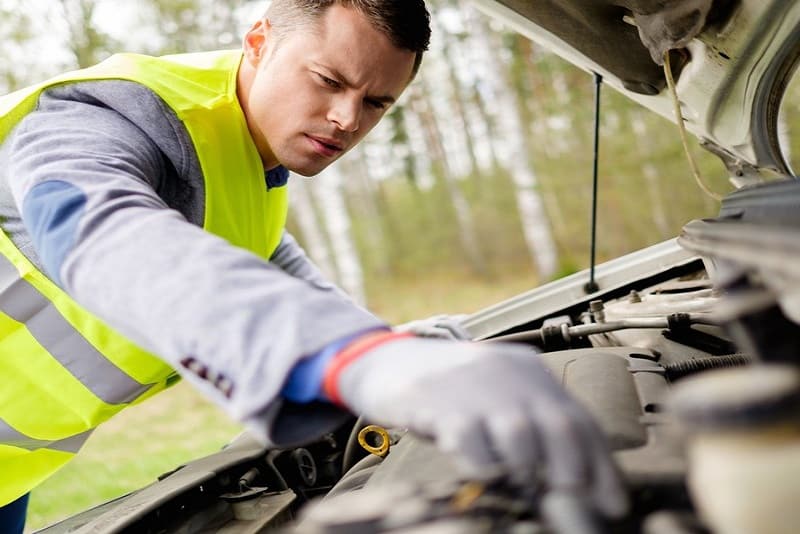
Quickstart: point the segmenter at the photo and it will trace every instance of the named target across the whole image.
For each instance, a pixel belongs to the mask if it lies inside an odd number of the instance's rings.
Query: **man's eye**
[[[381,101],[377,100],[372,100],[368,99],[367,98],[366,103],[369,107],[374,109],[377,110],[384,110],[388,107],[387,104]]]
[[[322,81],[324,83],[329,86],[333,88],[338,88],[340,87],[340,83],[333,79],[326,76],[322,74],[317,73],[317,75]]]

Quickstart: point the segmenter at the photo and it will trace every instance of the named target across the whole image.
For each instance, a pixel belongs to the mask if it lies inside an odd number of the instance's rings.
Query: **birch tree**
[[[33,2],[22,0],[0,0],[0,56],[7,61],[0,61],[0,94],[4,94],[32,83],[43,80],[67,68],[74,68],[74,61],[69,52],[63,48],[62,33],[63,25],[59,22],[53,27],[44,7],[58,7],[49,2]]]
[[[218,49],[222,47],[237,46],[244,28],[244,21],[240,15],[240,7],[249,3],[231,0],[218,1],[206,0],[148,0],[141,4],[140,18],[153,30],[155,35],[148,45],[148,53],[159,54],[193,52]]]
[[[363,272],[355,244],[351,234],[350,220],[342,192],[342,174],[338,166],[335,164],[328,167],[314,179],[314,186],[317,190],[320,208],[323,215],[330,240],[332,255],[338,275],[336,279],[338,283],[356,302],[364,304],[366,300]]]
[[[31,30],[31,19],[23,9],[23,2],[16,0],[1,0],[0,5],[0,54],[6,58],[18,58],[24,48],[25,43],[29,42],[33,37]],[[0,62],[0,93],[9,92],[21,86],[26,82],[25,75],[26,69],[20,69],[15,61]]]
[[[569,143],[566,139],[571,138],[572,120],[568,115],[560,113],[551,120],[543,103],[553,98],[552,87],[544,81],[546,76],[537,68],[536,58],[545,59],[542,54],[537,52],[532,41],[521,35],[514,33],[504,37],[510,43],[511,57],[510,68],[511,87],[516,91],[518,101],[521,105],[521,116],[522,124],[527,127],[526,134],[526,145],[530,153],[533,144],[527,139],[540,139],[546,142],[536,144],[536,148],[551,157],[557,157],[568,152],[570,148]],[[565,232],[567,218],[560,199],[551,186],[547,187],[545,182],[541,181],[538,190],[544,204],[549,222],[556,241],[569,242],[569,237]],[[568,92],[559,93],[563,97],[568,96]]]
[[[447,13],[442,13],[433,19],[433,31],[439,35],[439,52],[436,56],[439,69],[428,69],[429,77],[437,76],[433,86],[447,88],[438,92],[448,105],[446,113],[451,119],[451,126],[448,130],[451,138],[451,150],[459,160],[465,164],[455,172],[459,175],[472,175],[479,167],[476,157],[475,143],[467,116],[468,99],[464,94],[461,73],[467,70],[470,66],[464,61],[465,55],[461,53],[461,41],[464,31],[460,13],[455,7],[455,3],[451,0],[447,4]],[[448,25],[443,23],[449,21]]]
[[[502,68],[503,63],[497,52],[499,46],[497,36],[492,34],[484,18],[473,15],[470,21],[474,50],[482,50],[487,55],[481,63],[486,79],[494,81],[491,85],[492,94],[497,104],[498,124],[502,133],[504,155],[502,159],[513,163],[509,169],[515,186],[516,198],[524,237],[530,254],[541,278],[548,278],[553,275],[558,267],[558,253],[541,197],[538,191],[538,181],[526,145],[527,129],[520,119],[519,109],[521,105],[516,95],[510,88],[507,70]]]
[[[58,4],[59,10],[55,11],[52,20],[55,25],[60,21],[65,24],[67,33],[66,42],[67,47],[74,56],[76,65],[81,69],[95,64],[109,56],[119,45],[109,34],[99,28],[95,19],[95,15],[98,4],[98,0],[59,0]]]
[[[442,132],[428,92],[424,78],[417,81],[415,96],[412,100],[413,107],[422,124],[422,131],[429,150],[432,155],[432,164],[435,169],[434,175],[440,178],[447,190],[454,209],[457,225],[459,241],[474,272],[478,274],[484,274],[488,272],[487,265],[479,247],[479,243],[474,225],[474,221],[467,200],[459,186],[456,182],[448,159],[448,155],[442,143]]]
[[[301,233],[298,237],[309,256],[320,269],[325,276],[332,280],[338,280],[338,275],[325,232],[318,216],[312,193],[309,188],[309,180],[301,176],[292,174],[289,183],[290,203],[291,207],[289,215],[297,224]]]
[[[390,237],[392,233],[391,228],[387,228],[387,218],[383,216],[384,212],[388,211],[382,197],[379,183],[370,179],[367,165],[361,151],[357,150],[337,163],[344,178],[342,185],[342,191],[350,198],[355,200],[349,204],[353,207],[349,211],[352,215],[352,220],[358,219],[362,222],[361,226],[364,230],[364,241],[369,254],[369,263],[375,274],[383,276],[391,274],[392,266],[388,249],[395,240]]]
[[[645,183],[654,224],[663,238],[670,234],[670,227],[664,201],[664,195],[659,185],[662,178],[658,169],[651,161],[652,157],[652,142],[653,136],[648,132],[648,128],[640,113],[635,113],[630,122],[639,154],[643,156],[644,161],[641,170]]]
[[[423,122],[417,112],[417,107],[414,103],[415,91],[416,86],[412,85],[412,87],[407,90],[409,94],[408,104],[405,109],[403,117],[405,127],[408,132],[414,132],[408,136],[408,147],[412,155],[411,163],[413,166],[410,170],[413,174],[409,181],[415,186],[425,189],[431,188],[435,180],[432,173],[433,163],[431,150],[426,140],[426,136],[422,134],[424,130]]]

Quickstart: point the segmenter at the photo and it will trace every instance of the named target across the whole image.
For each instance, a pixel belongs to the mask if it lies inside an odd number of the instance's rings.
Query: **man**
[[[273,0],[266,14],[245,35],[242,50],[155,58],[127,54],[11,95],[0,101],[0,172],[4,174],[0,194],[0,462],[0,512],[19,515],[29,491],[71,458],[95,426],[132,402],[137,402],[172,384],[179,373],[269,445],[286,446],[309,440],[341,424],[348,410],[387,425],[405,427],[429,437],[459,460],[467,476],[509,475],[515,483],[531,482],[542,465],[549,491],[580,492],[598,511],[613,515],[625,508],[624,495],[603,441],[591,420],[544,371],[531,351],[521,347],[434,340],[396,332],[327,283],[284,228],[288,170],[311,177],[361,141],[413,79],[429,41],[428,14],[422,0]]]

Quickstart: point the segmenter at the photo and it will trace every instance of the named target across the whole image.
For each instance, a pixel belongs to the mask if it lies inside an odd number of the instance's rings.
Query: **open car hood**
[[[747,185],[761,174],[793,175],[780,149],[777,132],[778,112],[782,94],[794,71],[800,50],[800,3],[783,0],[472,0],[479,8],[582,69],[602,76],[605,82],[637,102],[674,122],[673,106],[662,68],[653,58],[660,59],[659,48],[672,48],[670,59],[686,126],[710,150],[720,155],[730,170],[735,186]]]

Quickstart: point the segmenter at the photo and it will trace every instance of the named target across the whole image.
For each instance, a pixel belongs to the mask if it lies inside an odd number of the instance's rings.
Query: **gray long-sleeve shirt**
[[[385,325],[326,281],[287,232],[269,263],[203,230],[204,184],[192,142],[178,118],[152,91],[134,82],[110,80],[76,83],[50,88],[41,95],[36,109],[25,117],[0,148],[0,225],[21,251],[80,303],[129,338],[164,359],[204,393],[268,442],[283,445],[306,440],[340,422],[343,414],[327,404],[295,405],[282,400],[279,393],[294,364],[338,338]],[[229,397],[199,375],[221,375],[234,384]],[[205,371],[199,374],[185,367],[187,361]]]

